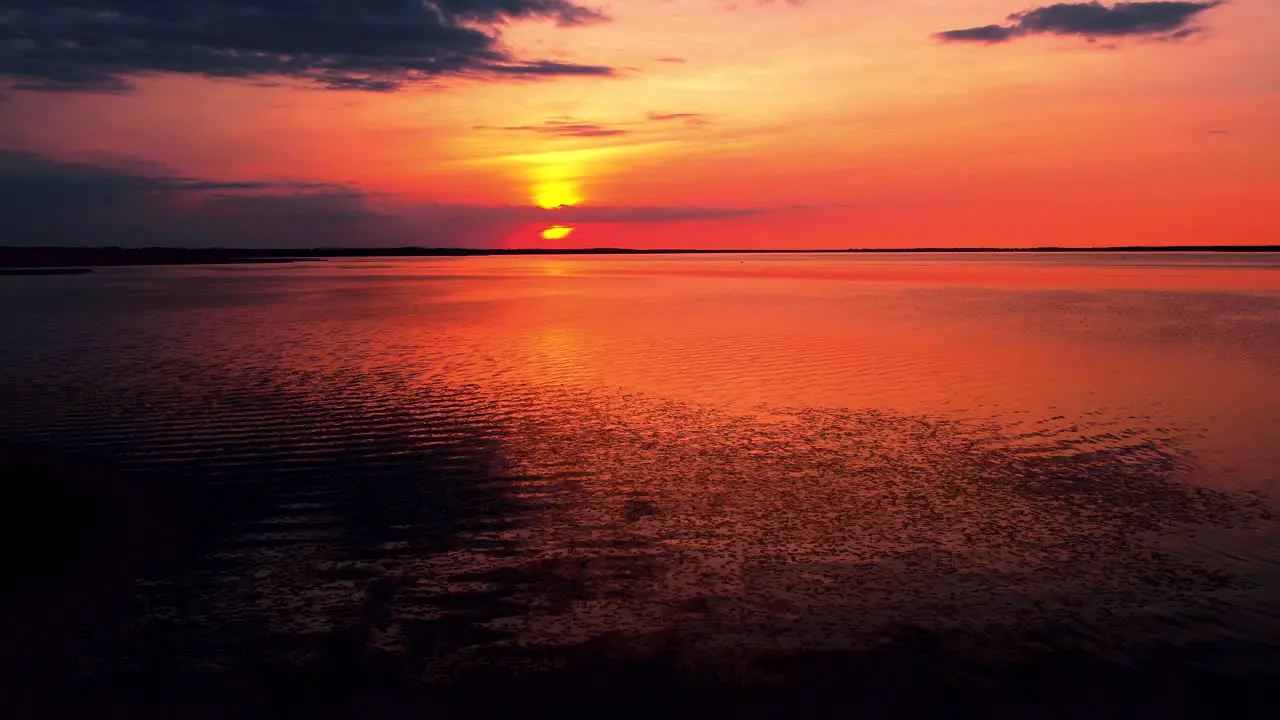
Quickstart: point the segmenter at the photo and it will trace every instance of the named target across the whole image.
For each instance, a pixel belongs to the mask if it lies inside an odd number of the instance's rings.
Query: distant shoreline
[[[92,272],[92,269],[84,267],[71,267],[67,266],[51,267],[9,266],[0,266],[0,275],[13,276],[71,275],[87,274]]]
[[[387,248],[307,248],[303,249],[261,248],[246,249],[154,247],[144,248],[66,247],[0,247],[0,268],[43,268],[21,274],[59,274],[54,268],[83,268],[107,266],[284,263],[342,258],[427,257],[607,255],[668,255],[789,254],[815,253],[828,254],[1017,253],[1153,253],[1184,252],[1245,253],[1280,253],[1280,245],[1254,246],[1228,246],[1153,246],[984,248],[888,248],[727,250],[594,248],[572,249],[531,248],[525,249],[482,249],[409,247]]]

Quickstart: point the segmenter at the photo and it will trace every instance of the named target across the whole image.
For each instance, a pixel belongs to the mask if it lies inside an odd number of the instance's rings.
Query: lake
[[[337,260],[279,265],[98,268],[90,275],[0,278],[0,440],[101,458],[180,509],[176,538],[133,584],[127,604],[77,637],[78,674],[88,683],[186,683],[193,697],[280,677],[319,677],[351,694],[374,688],[577,687],[578,678],[642,697],[653,688],[858,694],[868,707],[933,698],[1003,697],[1041,682],[1028,701],[1060,702],[1142,687],[1142,702],[1175,701],[1186,688],[1260,688],[1280,670],[1280,256],[1271,254],[1020,254],[587,256]]]

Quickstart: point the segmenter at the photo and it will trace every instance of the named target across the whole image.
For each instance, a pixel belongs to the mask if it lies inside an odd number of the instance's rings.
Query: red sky
[[[58,55],[46,49],[86,28],[109,35],[119,26],[91,25],[68,1],[22,2],[31,9],[0,17],[0,30],[29,37],[0,47],[0,190],[12,189],[5,214],[22,218],[2,243],[257,245],[579,246],[781,248],[1280,243],[1280,42],[1280,4],[1270,0],[1051,7],[1035,0],[632,0],[513,0],[514,14],[491,11],[492,0],[440,2],[453,25],[490,40],[444,69],[421,70],[427,26],[362,25],[379,6],[423,4],[421,0],[328,0],[276,20],[314,48],[253,36],[249,64],[237,13],[266,0],[192,0],[204,14],[158,19],[139,0],[106,0],[118,15],[157,28],[154,36],[104,44],[111,52]],[[326,25],[306,14],[323,5],[357,13]],[[397,50],[348,49],[367,36]],[[554,224],[573,230],[552,241],[540,235]],[[198,36],[184,32],[194,22],[215,30]],[[411,71],[402,43],[417,43]],[[332,89],[353,77],[367,89]],[[334,81],[337,65],[356,69]]]

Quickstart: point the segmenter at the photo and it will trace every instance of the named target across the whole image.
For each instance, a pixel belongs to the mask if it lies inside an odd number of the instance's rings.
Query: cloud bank
[[[1004,25],[997,24],[940,32],[934,36],[941,41],[992,44],[1003,43],[1020,37],[1045,34],[1093,38],[1110,37],[1142,36],[1165,40],[1180,40],[1201,30],[1192,22],[1203,12],[1223,4],[1226,0],[1211,0],[1204,2],[1122,2],[1109,7],[1099,2],[1079,3],[1060,3],[1010,15]]]
[[[556,224],[684,222],[761,214],[766,210],[703,207],[575,207],[552,210],[523,206],[480,206],[409,203],[344,186],[320,183],[249,181],[218,181],[169,175],[141,163],[70,162],[18,151],[0,151],[0,217],[5,217],[0,246],[76,246],[297,247],[496,247],[514,233]]]
[[[0,7],[0,81],[17,90],[127,92],[132,78],[153,73],[182,73],[209,77],[265,80],[282,79],[333,90],[390,91],[443,76],[468,74],[495,77],[613,74],[609,67],[516,58],[501,43],[500,28],[511,21],[544,20],[568,27],[606,20],[602,13],[569,0],[7,0]]]

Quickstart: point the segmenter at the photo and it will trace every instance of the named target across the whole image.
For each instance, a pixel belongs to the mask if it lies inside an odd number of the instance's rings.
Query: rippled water
[[[973,662],[1010,662],[1056,650],[1127,665],[1161,652],[1225,672],[1277,656],[1280,638],[1280,257],[1268,255],[758,256],[489,258],[313,262],[284,266],[105,268],[87,276],[3,278],[0,353],[0,438],[96,454],[193,502],[197,542],[167,570],[138,581],[136,609],[122,627],[85,641],[85,673],[164,669],[216,674],[253,658],[295,666],[331,661],[336,652],[386,663],[397,673],[430,683],[484,667],[562,666],[581,652],[663,661],[687,678],[750,684],[788,676],[777,662],[872,650],[907,632],[923,634]]]

